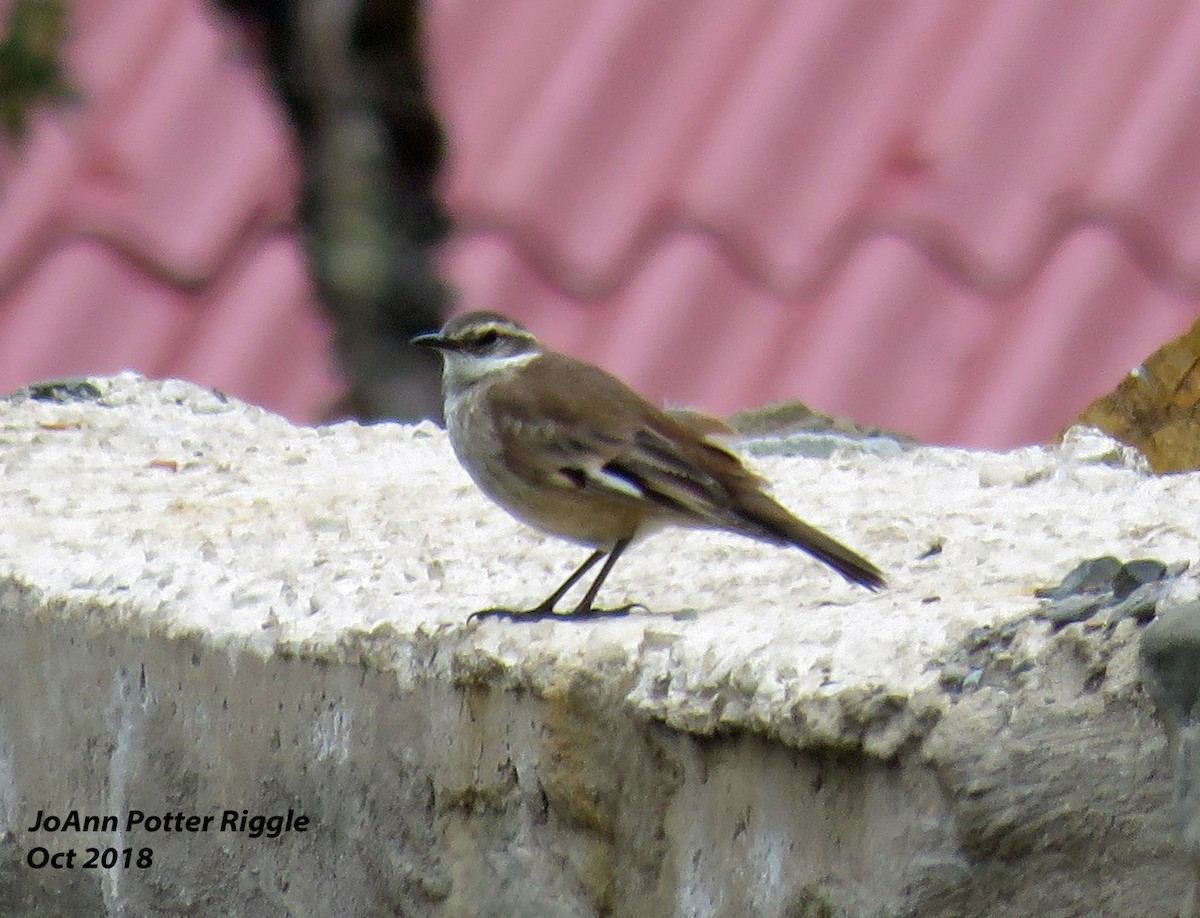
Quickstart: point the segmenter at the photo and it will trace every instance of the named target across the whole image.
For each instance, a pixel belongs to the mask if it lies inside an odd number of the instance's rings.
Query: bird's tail
[[[740,508],[744,519],[758,532],[746,532],[768,540],[794,545],[833,568],[848,580],[874,591],[887,585],[882,572],[872,563],[844,545],[795,517],[783,507],[765,494],[757,493]]]

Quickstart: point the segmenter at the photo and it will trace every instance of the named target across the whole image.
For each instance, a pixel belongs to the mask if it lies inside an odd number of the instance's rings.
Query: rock
[[[1127,598],[1136,590],[1143,586],[1163,579],[1167,572],[1167,566],[1158,560],[1152,559],[1141,559],[1124,563],[1113,580],[1114,597],[1119,601]]]
[[[1038,597],[1058,600],[1085,594],[1093,594],[1113,591],[1115,581],[1122,568],[1121,562],[1115,557],[1108,555],[1083,561],[1069,572],[1058,585],[1052,588],[1040,589],[1034,592]]]
[[[670,916],[1172,916],[1196,879],[1192,853],[1177,828],[1166,738],[1138,678],[1139,629],[1133,618],[1054,627],[1030,614],[1030,593],[1087,557],[1191,559],[1200,476],[1151,477],[1121,448],[1092,434],[1007,454],[915,447],[890,454],[836,448],[827,459],[768,457],[753,460],[785,504],[882,565],[892,586],[878,595],[855,589],[802,554],[716,533],[665,531],[632,548],[606,584],[605,601],[640,600],[655,612],[591,622],[467,622],[472,610],[536,600],[581,560],[582,549],[532,535],[482,498],[454,462],[444,435],[430,425],[306,428],[183,383],[123,376],[87,380],[99,394],[0,401],[0,867],[0,914],[339,916],[409,915]],[[130,868],[57,870],[30,861],[88,847],[132,854]],[[1172,582],[1172,602],[1197,598],[1195,574]],[[39,814],[82,821],[64,832],[34,829]],[[164,824],[212,816],[209,828],[164,831]]]
[[[1108,608],[1108,618],[1111,623],[1125,617],[1131,617],[1140,623],[1148,622],[1153,618],[1159,605],[1169,594],[1170,584],[1161,580],[1157,580],[1143,584],[1135,589],[1119,602]]]
[[[1128,616],[1145,623],[1153,617],[1158,605],[1170,592],[1171,582],[1187,569],[1187,563],[1169,566],[1155,559],[1140,559],[1123,563],[1111,555],[1082,561],[1056,587],[1036,589],[1034,595],[1051,601],[1038,610],[1038,615],[1059,627],[1072,623],[1085,621],[1100,609],[1107,609],[1107,620],[1111,623]]]
[[[1200,601],[1192,601],[1169,610],[1147,627],[1142,636],[1139,656],[1146,690],[1163,716],[1173,747],[1174,794],[1173,805],[1184,848],[1190,858],[1195,878],[1180,915],[1187,916],[1195,914],[1200,903]]]
[[[1200,601],[1192,601],[1172,608],[1145,630],[1140,643],[1140,656],[1147,691],[1157,707],[1162,711],[1169,729],[1177,730],[1180,725],[1195,722],[1200,725]]]
[[[1088,618],[1107,601],[1112,599],[1112,593],[1093,594],[1067,596],[1052,603],[1040,613],[1042,617],[1059,627],[1072,623],[1082,621]]]

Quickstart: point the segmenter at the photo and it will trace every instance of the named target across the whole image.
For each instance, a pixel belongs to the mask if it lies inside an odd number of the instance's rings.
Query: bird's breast
[[[446,400],[446,422],[453,449],[460,463],[483,492],[512,515],[531,526],[566,539],[590,546],[603,546],[635,536],[645,517],[646,508],[635,503],[565,486],[557,474],[552,481],[553,464],[525,463],[512,464],[506,454],[498,426],[504,422],[489,403],[486,388],[477,386],[455,398]],[[519,448],[520,428],[510,426],[504,433],[510,440],[515,437]]]

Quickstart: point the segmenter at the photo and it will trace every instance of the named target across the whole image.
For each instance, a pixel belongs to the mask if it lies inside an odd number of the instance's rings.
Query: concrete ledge
[[[182,383],[126,375],[0,402],[0,667],[0,913],[18,915],[564,915],[792,916],[1177,915],[1194,873],[1177,837],[1167,741],[1139,684],[1135,621],[1051,626],[1035,617],[1034,587],[1056,582],[1082,557],[1193,559],[1200,476],[1150,477],[1113,442],[1080,432],[1060,448],[998,455],[939,449],[844,449],[822,460],[787,457],[774,442],[755,461],[783,502],[881,564],[894,587],[872,597],[800,555],[713,533],[664,533],[631,550],[605,588],[609,600],[638,599],[655,611],[601,623],[466,623],[475,608],[537,601],[581,558],[581,551],[525,531],[475,493],[432,426],[307,429]],[[219,828],[224,811],[310,820],[273,838]],[[118,831],[30,831],[39,814],[118,816]],[[152,849],[152,865],[96,870],[78,866],[87,848]],[[215,817],[208,831],[151,831],[127,823],[131,812]],[[28,866],[37,849],[78,852],[74,869]],[[1171,588],[1180,603],[1199,592],[1188,574]]]

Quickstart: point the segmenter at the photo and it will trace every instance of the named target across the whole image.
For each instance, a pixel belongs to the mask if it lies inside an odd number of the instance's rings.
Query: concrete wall
[[[854,916],[1175,916],[1194,876],[1177,834],[1167,739],[1139,682],[1137,621],[1094,619],[1057,630],[1037,617],[1033,586],[1056,582],[1083,556],[1191,558],[1198,477],[1151,478],[1110,442],[1080,433],[1061,448],[1003,455],[849,447],[828,459],[776,456],[781,443],[749,445],[783,501],[886,568],[893,587],[875,596],[848,586],[799,554],[711,533],[664,534],[633,548],[605,590],[611,600],[640,599],[653,611],[595,623],[466,621],[474,608],[540,599],[582,553],[527,533],[475,494],[433,428],[303,428],[179,383],[124,376],[0,405],[0,673],[0,913],[7,915]],[[308,827],[271,838],[219,829],[226,809],[309,819]],[[30,831],[39,814],[117,816],[117,832]],[[214,818],[206,832],[127,827],[130,811]],[[133,850],[131,867],[83,868],[87,848]],[[73,867],[31,867],[39,852],[77,851]],[[1196,580],[1184,574],[1170,588],[1178,601],[1195,596]]]

